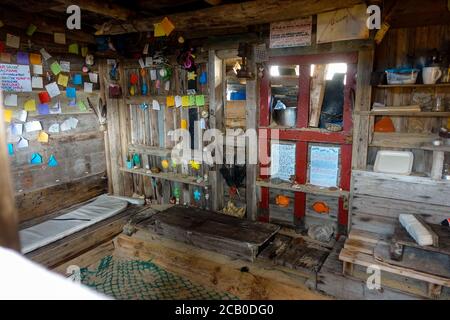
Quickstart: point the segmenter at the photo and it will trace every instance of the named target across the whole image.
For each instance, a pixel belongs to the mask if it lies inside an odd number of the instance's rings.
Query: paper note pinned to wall
[[[185,107],[189,107],[189,96],[182,96],[182,106]]]
[[[81,48],[81,53],[82,57],[86,57],[88,53],[88,47],[84,46],[82,47]]]
[[[61,71],[64,72],[70,72],[70,62],[68,61],[61,61],[59,62],[61,69]]]
[[[11,62],[11,55],[10,53],[2,52],[0,55],[0,59],[2,62],[9,63]]]
[[[157,100],[153,100],[152,105],[152,109],[155,110],[160,110],[160,106],[158,101]]]
[[[60,73],[58,77],[58,85],[60,85],[64,87],[67,87],[69,79],[69,77],[61,73]]]
[[[158,23],[154,24],[154,37],[159,37],[166,36],[164,29],[161,24],[162,23]]]
[[[38,75],[42,75],[43,73],[43,66],[41,64],[37,64],[32,66],[32,70],[33,74]]]
[[[61,125],[60,127],[61,131],[67,131],[76,128],[78,123],[78,119],[71,117],[70,118],[65,120]]]
[[[16,58],[17,64],[27,65],[30,64],[29,54],[25,52],[18,52]]]
[[[164,32],[166,36],[169,36],[171,32],[175,29],[175,27],[172,22],[167,18],[169,17],[165,17],[161,22],[160,25]]]
[[[28,112],[31,112],[36,111],[36,101],[33,99],[29,99],[31,100],[27,100],[24,104],[24,110]]]
[[[12,118],[13,111],[8,109],[4,109],[4,121],[8,123],[10,123]]]
[[[165,84],[165,88],[164,86],[165,91],[169,91],[170,89],[170,81],[166,81]]]
[[[16,136],[21,136],[23,133],[23,124],[11,123],[11,125],[9,127],[10,134]]]
[[[30,121],[25,123],[25,128],[26,132],[31,132],[38,131],[42,130],[42,126],[40,122],[41,121],[33,120],[35,121]]]
[[[98,81],[98,74],[96,73],[89,73],[89,78],[90,82],[95,83],[99,82]]]
[[[189,106],[195,106],[196,104],[196,99],[194,95],[187,96],[189,97]]]
[[[51,55],[43,48],[41,48],[40,51],[41,54],[45,61],[46,60],[47,60],[51,58]]]
[[[67,87],[66,90],[66,95],[68,98],[75,99],[76,97],[76,89],[73,87]]]
[[[185,119],[181,119],[181,126],[180,124],[181,129],[187,129],[187,120]]]
[[[48,135],[45,131],[41,131],[38,136],[37,141],[43,143],[48,143],[49,136]]]
[[[59,133],[60,131],[60,127],[58,123],[54,123],[51,125],[50,126],[48,130],[49,133]]]
[[[32,79],[32,88],[42,89],[43,87],[43,78],[39,76],[33,76]]]
[[[7,94],[5,97],[4,102],[4,106],[14,107],[18,105],[18,99],[17,94]]]
[[[66,44],[66,37],[65,33],[59,33],[55,32],[54,35],[54,42],[58,44]]]
[[[14,144],[10,143],[8,145],[8,153],[9,155],[13,155],[14,154],[14,150],[13,145]]]
[[[167,96],[166,99],[166,106],[169,107],[174,107],[175,105],[175,100],[174,96]]]
[[[195,98],[196,102],[195,105],[201,107],[199,106],[204,106],[205,104],[205,99],[204,95],[196,95]]]
[[[50,68],[54,75],[58,75],[61,71],[61,68],[58,62],[54,61],[56,62],[53,62],[50,66]]]
[[[41,65],[42,63],[41,55],[39,54],[34,53],[30,53],[29,59],[31,64],[36,65]]]
[[[79,53],[79,47],[77,43],[73,43],[68,46],[68,51],[69,53],[78,55]]]
[[[49,107],[49,110],[50,114],[61,114],[62,112],[61,108],[61,104],[59,101],[53,105]]]
[[[74,74],[73,77],[72,81],[74,85],[81,85],[83,82],[81,74]]]
[[[182,105],[182,97],[177,95],[176,97],[175,95],[175,106],[177,107],[181,107]]]
[[[84,92],[88,93],[92,93],[93,91],[93,83],[87,82],[85,82],[84,85]]]
[[[6,46],[14,48],[19,49],[20,45],[20,37],[7,33],[6,38]]]
[[[37,95],[39,96],[40,103],[46,103],[50,101],[51,100],[49,95],[48,92],[41,92]]]
[[[151,69],[150,72],[150,78],[153,82],[154,81],[157,79],[157,73],[156,69]]]
[[[13,113],[13,118],[16,120],[23,122],[25,122],[27,119],[28,112],[24,110],[14,110]]]
[[[48,166],[51,167],[55,167],[59,164],[58,163],[54,155],[51,155],[49,158],[48,162]]]
[[[146,57],[145,60],[145,66],[148,67],[149,67],[153,65],[153,58],[151,57]]]
[[[49,108],[48,104],[39,104],[38,107],[38,113],[41,115],[48,115],[49,113]]]
[[[41,164],[42,162],[42,156],[38,153],[33,153],[31,157],[30,163],[33,164]]]
[[[26,30],[26,34],[30,37],[32,36],[37,29],[37,28],[34,24],[30,24],[27,28]]]
[[[28,140],[22,137],[21,137],[19,141],[18,141],[16,145],[18,149],[20,149],[27,148],[29,145]]]
[[[53,82],[45,86],[46,89],[51,98],[58,96],[61,93],[57,84],[55,83],[57,82]]]
[[[87,108],[85,104],[81,99],[80,102],[79,100],[77,104],[78,106],[80,111],[84,112],[87,111]]]

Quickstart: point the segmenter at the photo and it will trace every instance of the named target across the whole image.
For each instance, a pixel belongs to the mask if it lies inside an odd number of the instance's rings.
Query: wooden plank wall
[[[104,135],[100,128],[97,117],[89,107],[87,97],[96,106],[99,100],[99,84],[94,84],[94,93],[84,93],[83,86],[74,86],[69,79],[69,85],[77,88],[77,102],[82,100],[88,110],[84,111],[77,106],[69,106],[69,100],[66,96],[64,88],[60,86],[61,95],[52,99],[48,105],[52,106],[59,101],[61,104],[62,114],[39,115],[37,111],[28,113],[27,121],[35,120],[40,121],[44,131],[48,133],[49,126],[55,123],[60,123],[71,117],[78,119],[77,128],[64,132],[49,134],[49,143],[41,143],[37,141],[38,131],[29,133],[24,131],[22,136],[28,140],[29,148],[20,149],[16,148],[17,136],[7,135],[7,142],[14,144],[14,154],[10,156],[11,173],[13,180],[16,204],[18,211],[19,221],[23,222],[47,215],[61,209],[89,199],[106,191],[106,172],[104,140]],[[53,61],[69,61],[71,65],[71,75],[80,72],[85,59],[80,56],[60,53],[64,50],[37,38],[31,48],[20,48],[27,52],[38,53],[41,47],[54,49],[56,53],[48,49]],[[33,89],[33,93],[18,93],[18,106],[8,109],[17,110],[22,110],[26,100],[33,99],[39,104],[38,93],[46,89]],[[29,164],[33,153],[39,153],[42,157],[44,163],[37,165]],[[44,85],[50,82],[46,78],[45,74],[49,70],[49,63],[42,59],[44,70]],[[47,162],[52,154],[59,164],[55,167],[50,167]],[[13,58],[13,64],[16,51],[8,49]],[[83,81],[89,81],[88,74],[83,74]],[[97,73],[97,66],[91,69]],[[14,119],[12,123],[20,123]],[[58,80],[55,76],[51,81]]]
[[[443,51],[447,51],[450,38],[450,25],[436,25],[413,28],[402,28],[389,30],[382,42],[376,49],[374,70],[383,71],[387,68],[392,68],[406,66],[410,63],[406,56],[416,56],[425,55],[434,48]],[[424,142],[432,140],[436,135],[437,130],[442,126],[447,127],[447,118],[433,118],[391,117],[396,129],[395,139],[401,138],[402,143],[408,143],[414,146],[418,146]],[[432,97],[441,96],[447,104],[450,100],[450,87],[437,87],[435,88],[392,88],[388,89],[374,88],[373,93],[373,101],[395,106],[415,104],[413,98],[414,91],[418,94],[426,94]],[[411,149],[415,157],[413,171],[430,173],[432,152],[416,149]],[[389,134],[375,133],[369,143],[387,148],[393,140]],[[379,148],[374,147],[369,149],[368,160],[369,166],[374,163],[376,152]],[[373,130],[373,124],[369,130]]]
[[[353,162],[351,209],[351,228],[373,232],[384,235],[392,234],[400,213],[421,214],[429,223],[439,223],[448,216],[450,205],[445,195],[449,194],[448,185],[444,182],[433,181],[426,177],[410,176],[402,178],[370,172],[370,168],[374,165],[376,153],[379,149],[404,150],[412,151],[414,155],[414,163],[413,170],[421,175],[429,174],[431,167],[432,152],[418,149],[398,148],[399,144],[417,147],[437,136],[436,130],[447,123],[447,118],[435,118],[391,117],[396,129],[396,133],[373,133],[373,126],[378,117],[374,121],[365,115],[354,115],[358,119],[355,124],[357,147],[354,151],[358,158]],[[376,46],[375,50],[373,70],[383,72],[386,68],[404,67],[409,66],[407,56],[426,54],[430,50],[435,48],[441,51],[448,50],[448,42],[450,38],[450,25],[436,25],[423,27],[390,29],[380,45]],[[372,102],[380,102],[389,105],[407,105],[414,104],[412,97],[414,91],[420,94],[427,93],[433,96],[439,95],[450,101],[450,88],[419,88],[415,89],[407,88],[371,88],[372,100],[366,102],[363,107],[356,106],[358,111],[368,111]],[[369,97],[371,87],[368,87],[369,93],[360,98],[362,102]],[[366,79],[370,72],[364,72],[363,75]],[[363,91],[357,92],[357,98]]]

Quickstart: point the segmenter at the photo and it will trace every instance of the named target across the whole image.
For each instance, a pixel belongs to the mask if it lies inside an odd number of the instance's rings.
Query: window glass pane
[[[276,65],[269,66],[270,82],[270,101],[271,121],[273,126],[295,127],[296,123],[297,108],[299,91],[299,65],[286,65],[282,66]]]

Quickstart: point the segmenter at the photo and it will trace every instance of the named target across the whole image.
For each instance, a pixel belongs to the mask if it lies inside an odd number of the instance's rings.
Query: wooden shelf
[[[386,89],[393,88],[427,88],[446,87],[450,87],[450,83],[440,83],[438,84],[409,84],[389,85],[390,84],[382,85],[377,85],[374,87],[378,88],[382,88]]]
[[[146,176],[177,182],[193,185],[201,187],[204,187],[208,185],[204,182],[199,182],[201,183],[196,182],[196,177],[190,176],[185,176],[180,174],[170,173],[152,173],[145,169],[132,169],[122,168],[120,169],[123,173],[124,172]]]
[[[128,146],[128,150],[130,153],[134,153],[163,157],[170,157],[172,150],[170,149],[156,147],[143,145],[135,145],[131,144]]]
[[[428,146],[432,145],[432,141],[439,138],[438,134],[415,133],[398,132],[388,133],[378,132],[374,132],[373,135],[372,140],[369,144],[369,147],[392,148],[398,148],[423,149],[423,146]]]
[[[415,112],[395,111],[360,111],[355,113],[359,115],[380,116],[395,116],[414,117],[450,117],[450,112]]]
[[[302,192],[307,193],[327,196],[334,197],[348,197],[349,193],[348,191],[338,189],[336,190],[330,190],[329,188],[310,185],[300,185],[299,184],[297,188],[293,188],[291,183],[285,182],[278,184],[274,184],[267,181],[257,180],[256,185],[260,187],[265,187],[282,190],[294,192]]]
[[[436,188],[436,192],[440,192],[445,190],[439,190],[440,187],[445,187],[447,191],[450,186],[450,181],[442,179],[436,180],[423,173],[415,172],[411,173],[411,175],[402,175],[398,174],[386,173],[375,172],[370,169],[365,170],[353,170],[353,174],[356,175],[356,174],[361,175],[366,179],[379,179],[388,180],[393,182],[412,183],[432,186]],[[378,186],[382,189],[382,183]],[[402,190],[397,190],[400,192]],[[417,199],[414,201],[418,201]]]
[[[424,150],[435,151],[446,152],[450,152],[450,145],[443,145],[439,146],[429,145],[425,145],[420,148]]]

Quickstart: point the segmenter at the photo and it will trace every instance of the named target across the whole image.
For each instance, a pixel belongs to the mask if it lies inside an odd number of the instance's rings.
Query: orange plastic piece
[[[329,206],[325,203],[320,201],[316,201],[312,206],[312,209],[316,212],[322,214],[329,214],[330,210]]]
[[[374,130],[376,132],[395,132],[395,128],[393,123],[391,119],[388,117],[382,117],[380,120],[375,123]]]
[[[281,207],[288,207],[289,205],[290,199],[286,196],[281,195],[277,195],[275,199],[277,205]]]

